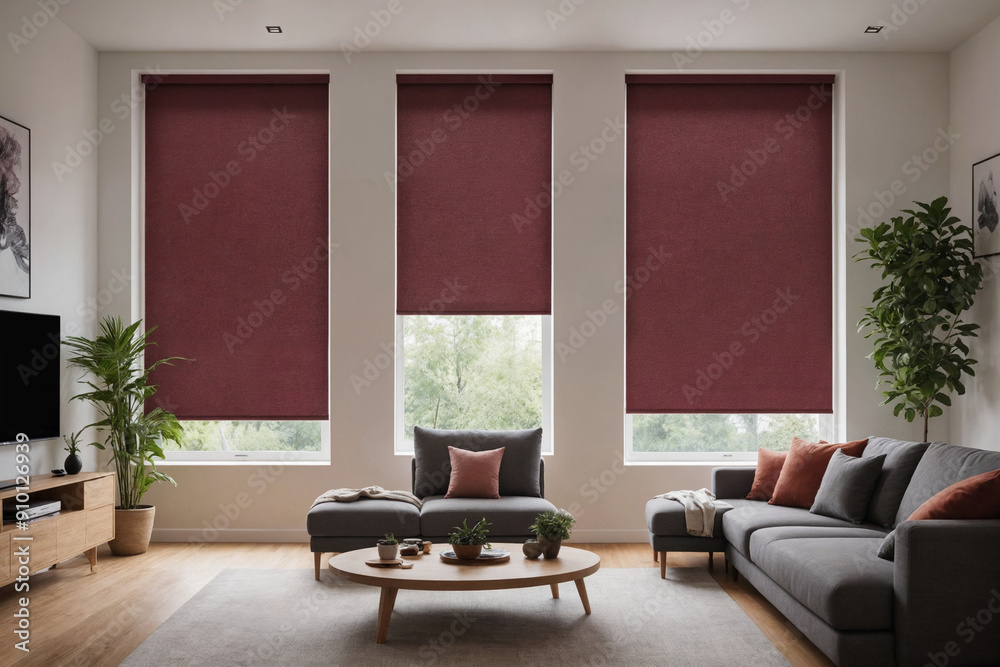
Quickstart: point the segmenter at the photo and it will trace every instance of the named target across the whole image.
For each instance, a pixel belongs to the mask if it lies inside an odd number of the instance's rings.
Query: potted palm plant
[[[100,322],[100,334],[93,340],[81,337],[70,337],[63,342],[73,354],[68,363],[84,372],[79,381],[89,389],[72,397],[93,405],[102,418],[93,424],[105,437],[104,442],[90,442],[91,446],[110,451],[116,470],[119,504],[115,509],[115,537],[109,544],[114,555],[136,555],[147,551],[156,507],[141,504],[142,496],[157,480],[177,484],[170,476],[155,469],[156,459],[163,459],[162,440],[179,442],[183,430],[175,415],[158,407],[146,412],[145,403],[156,393],[156,387],[149,384],[149,374],[162,364],[168,364],[183,358],[169,357],[142,368],[145,350],[152,344],[147,338],[154,329],[140,331],[141,319],[126,327],[120,317],[106,317]]]

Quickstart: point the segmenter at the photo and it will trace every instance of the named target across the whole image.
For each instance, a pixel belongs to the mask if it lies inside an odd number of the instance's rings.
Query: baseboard
[[[230,528],[218,530],[213,528],[185,529],[153,529],[152,542],[184,542],[209,543],[216,542],[239,543],[309,543],[309,534],[303,529],[240,529]],[[648,532],[644,530],[594,530],[580,529],[573,531],[570,543],[648,543]]]
[[[573,529],[570,543],[648,543],[649,539],[649,535],[646,530],[578,529]]]
[[[240,529],[230,528],[219,530],[213,528],[191,529],[154,529],[152,533],[152,542],[158,542],[211,543],[216,542],[239,543],[296,543],[309,544],[309,535],[304,529]]]

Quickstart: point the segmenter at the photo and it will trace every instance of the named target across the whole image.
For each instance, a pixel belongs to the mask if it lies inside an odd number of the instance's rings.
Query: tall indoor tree
[[[867,329],[866,338],[875,337],[874,349],[870,356],[879,372],[879,386],[885,385],[883,404],[895,403],[893,413],[911,422],[919,416],[923,421],[923,439],[928,440],[928,420],[943,413],[941,405],[951,406],[949,391],[964,395],[963,374],[974,375],[974,360],[964,339],[977,336],[978,324],[962,322],[962,314],[970,308],[983,280],[983,267],[975,261],[970,228],[952,215],[945,196],[926,204],[916,201],[917,210],[903,210],[904,215],[862,230],[857,241],[869,246],[855,255],[856,261],[870,261],[873,268],[881,269],[884,283],[873,293],[873,305],[866,308],[857,328],[859,332]]]

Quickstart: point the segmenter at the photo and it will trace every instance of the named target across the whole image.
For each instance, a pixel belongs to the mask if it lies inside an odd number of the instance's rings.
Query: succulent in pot
[[[569,539],[575,520],[573,516],[567,511],[561,509],[557,511],[547,511],[538,515],[529,529],[536,535],[537,543],[546,559],[552,559],[557,557],[561,546],[562,540]]]
[[[392,560],[397,558],[399,546],[398,541],[391,532],[384,535],[383,539],[378,540],[377,546],[379,558],[383,560]]]
[[[449,543],[453,548],[457,557],[464,560],[474,560],[481,555],[483,548],[491,548],[488,538],[488,522],[483,518],[471,527],[467,525],[467,520],[463,520],[462,526],[453,528],[455,532],[449,534]]]

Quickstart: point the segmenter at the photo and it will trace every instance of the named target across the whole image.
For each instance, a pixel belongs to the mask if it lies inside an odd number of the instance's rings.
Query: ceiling
[[[208,50],[212,51],[267,50],[338,50],[349,44],[375,50],[501,50],[505,51],[544,50],[683,50],[700,41],[708,50],[757,50],[949,52],[1000,15],[999,0],[76,0],[59,7],[58,17],[98,50]],[[26,15],[39,10],[36,0],[13,0],[24,3]],[[867,25],[887,25],[882,34],[863,34]],[[281,25],[282,35],[267,34],[265,25]],[[356,39],[367,28],[372,37]]]

